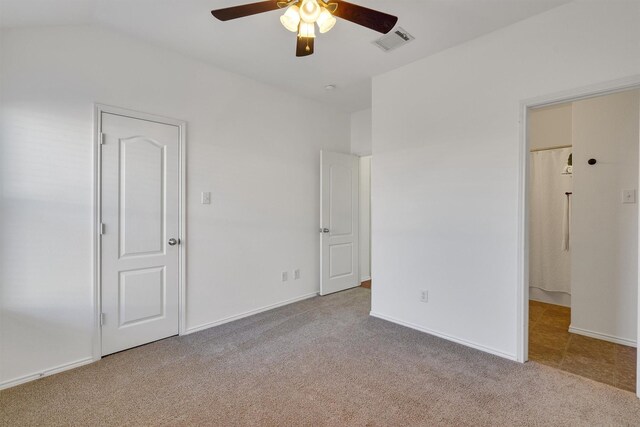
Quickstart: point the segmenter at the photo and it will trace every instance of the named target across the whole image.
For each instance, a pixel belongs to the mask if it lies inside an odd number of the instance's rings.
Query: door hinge
[[[103,326],[105,323],[105,313],[101,313],[100,316],[100,326]]]
[[[100,223],[99,232],[99,233],[101,236],[105,234],[106,227],[104,223]]]
[[[100,145],[104,145],[105,143],[106,136],[105,133],[100,133]]]

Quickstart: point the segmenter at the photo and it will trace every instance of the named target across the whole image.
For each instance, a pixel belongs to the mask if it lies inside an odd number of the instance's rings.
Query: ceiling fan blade
[[[212,15],[218,19],[224,21],[235,19],[279,9],[278,2],[273,0],[268,1],[264,1],[214,10],[211,11]]]
[[[396,24],[399,19],[395,16],[378,11],[354,4],[341,0],[332,0],[332,2],[338,3],[337,9],[334,13],[334,15],[341,18],[382,33],[387,34]]]
[[[296,50],[296,57],[302,57],[312,55],[314,52],[314,44],[315,38],[309,37],[296,37],[297,41]]]

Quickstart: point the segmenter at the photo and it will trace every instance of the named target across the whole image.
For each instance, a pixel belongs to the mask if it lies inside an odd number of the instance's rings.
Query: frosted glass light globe
[[[307,23],[313,24],[317,20],[320,15],[322,11],[320,6],[316,0],[303,0],[302,4],[301,4],[299,13],[302,20]]]
[[[313,23],[309,23],[303,22],[300,26],[298,36],[300,37],[311,38],[315,38],[315,27]]]
[[[336,22],[336,18],[332,16],[332,15],[327,9],[323,9],[316,22],[319,28],[319,33],[325,33],[332,29]]]
[[[298,32],[298,25],[300,21],[299,8],[295,5],[288,8],[286,12],[280,18],[282,25],[288,30],[292,32]]]

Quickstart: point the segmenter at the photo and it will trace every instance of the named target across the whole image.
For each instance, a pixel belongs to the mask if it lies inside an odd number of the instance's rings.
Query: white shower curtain
[[[565,193],[572,191],[572,180],[571,175],[562,174],[564,167],[571,152],[570,148],[531,152],[530,210],[530,286],[548,291],[570,293],[571,289],[570,261],[571,256],[564,246],[564,239],[563,220],[567,216],[565,204],[567,197]]]

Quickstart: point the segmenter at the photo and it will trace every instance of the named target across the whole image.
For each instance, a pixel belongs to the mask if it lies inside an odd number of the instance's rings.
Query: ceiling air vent
[[[397,27],[397,28],[388,34],[372,42],[382,50],[386,52],[393,50],[414,40],[414,37],[407,32],[401,27]]]

